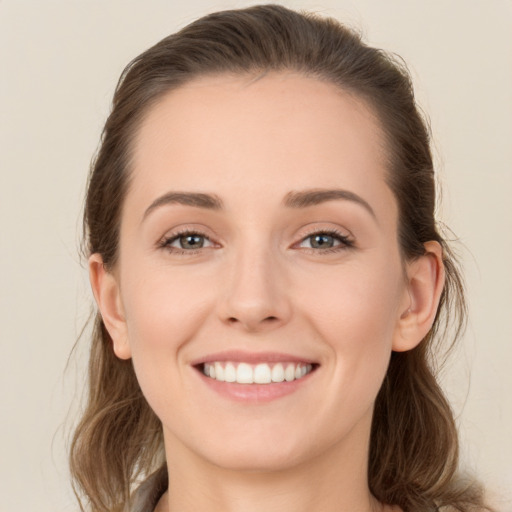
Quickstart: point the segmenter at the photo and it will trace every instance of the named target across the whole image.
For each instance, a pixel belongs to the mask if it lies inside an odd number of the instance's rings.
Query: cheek
[[[202,276],[198,273],[192,277],[189,272],[166,268],[162,265],[156,265],[152,267],[146,265],[142,276],[138,277],[136,269],[127,269],[123,292],[123,303],[125,311],[129,338],[133,351],[138,352],[139,348],[167,350],[176,353],[177,348],[191,337],[197,327],[199,321],[204,315],[210,301],[207,297],[209,289],[201,284],[208,283],[207,276]]]
[[[310,324],[314,326],[317,335],[327,347],[326,359],[336,362],[332,365],[333,379],[339,379],[340,388],[354,390],[354,400],[366,393],[370,398],[377,393],[388,366],[404,288],[400,263],[389,259],[376,264],[361,260],[332,271],[321,280],[318,275],[312,278],[302,280],[301,290],[295,293],[302,299],[301,309],[305,311]]]
[[[317,272],[305,273],[299,284],[300,288],[294,292],[304,304],[303,311],[311,311],[310,318],[316,318],[318,325],[329,331],[333,338],[338,339],[341,346],[353,338],[364,340],[363,345],[371,345],[375,342],[388,338],[395,327],[404,286],[400,263],[391,257],[385,259],[368,257],[358,259],[338,267],[323,269]]]
[[[401,288],[401,274],[388,269],[386,273],[379,267],[353,265],[330,274],[330,280],[314,294],[303,293],[303,311],[308,311],[308,322],[325,348],[325,393],[319,406],[322,410],[318,415],[318,425],[311,428],[322,429],[326,419],[329,426],[329,433],[325,435],[333,442],[350,432],[354,425],[371,421],[373,406],[389,365]]]
[[[145,265],[143,276],[137,276],[136,267],[126,268],[123,291],[123,304],[126,318],[128,341],[130,345],[134,367],[141,388],[151,406],[157,413],[169,404],[179,401],[184,392],[183,385],[186,366],[182,364],[182,347],[187,346],[204,323],[205,318],[210,310],[211,298],[201,291],[201,284],[205,280],[198,274],[194,279],[190,279],[190,273]]]

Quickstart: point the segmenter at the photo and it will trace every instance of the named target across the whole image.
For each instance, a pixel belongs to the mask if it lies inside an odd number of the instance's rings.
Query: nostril
[[[279,322],[279,318],[276,316],[268,316],[254,322],[250,320],[245,321],[240,318],[234,317],[227,317],[227,323],[231,325],[241,324],[245,326],[250,329],[257,328],[257,325],[264,326],[262,325],[274,324]]]

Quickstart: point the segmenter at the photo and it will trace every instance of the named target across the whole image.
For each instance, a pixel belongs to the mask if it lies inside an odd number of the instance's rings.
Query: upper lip
[[[310,358],[296,355],[278,352],[250,352],[238,350],[228,350],[209,354],[194,360],[190,364],[194,366],[206,363],[219,362],[243,362],[256,364],[259,363],[282,363],[286,362],[297,363],[316,364],[316,362]]]

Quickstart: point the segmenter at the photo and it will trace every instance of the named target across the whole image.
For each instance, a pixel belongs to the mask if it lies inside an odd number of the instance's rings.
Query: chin
[[[256,473],[267,473],[283,471],[293,468],[300,464],[302,457],[298,454],[284,453],[280,450],[266,449],[246,449],[242,448],[238,450],[229,450],[220,456],[212,456],[210,460],[213,464],[223,469],[237,472]]]
[[[211,430],[208,436],[194,436],[194,441],[187,448],[201,459],[219,468],[232,471],[243,472],[273,472],[287,470],[316,455],[310,452],[313,450],[307,448],[308,443],[298,437],[284,435],[280,432],[276,432],[274,436],[269,436],[269,432],[259,433],[250,428],[239,435],[224,432],[214,437]],[[195,441],[197,439],[208,439],[208,443]],[[173,450],[170,446],[169,456]]]

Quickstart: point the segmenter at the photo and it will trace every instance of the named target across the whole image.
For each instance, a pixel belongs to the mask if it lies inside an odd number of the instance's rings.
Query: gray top
[[[138,487],[133,496],[133,501],[129,512],[153,512],[162,495],[166,492],[168,485],[168,476],[166,466],[163,466],[149,477]]]

